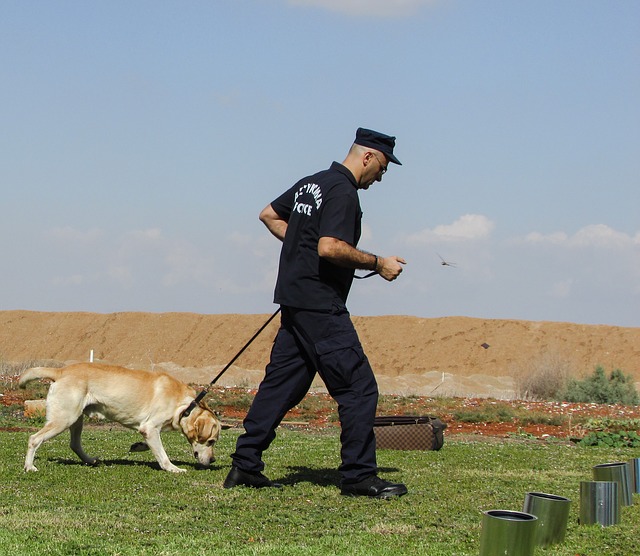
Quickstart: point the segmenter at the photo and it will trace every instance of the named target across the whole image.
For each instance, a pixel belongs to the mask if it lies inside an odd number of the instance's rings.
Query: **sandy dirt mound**
[[[466,317],[422,318],[399,316],[353,317],[362,343],[376,373],[382,392],[397,394],[514,397],[514,374],[543,362],[548,356],[566,361],[577,376],[590,375],[597,364],[609,371],[618,368],[640,381],[640,329],[565,323],[475,319]],[[207,383],[225,366],[270,315],[210,315],[186,313],[61,313],[14,311],[0,311],[0,358],[10,361],[22,361],[30,359],[51,359],[64,362],[88,360],[92,349],[95,360],[132,367],[167,370],[186,382]],[[278,325],[276,318],[220,380],[221,385],[254,387],[261,378]]]

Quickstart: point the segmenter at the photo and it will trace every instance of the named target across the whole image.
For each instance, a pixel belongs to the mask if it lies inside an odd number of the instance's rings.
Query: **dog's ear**
[[[193,423],[193,427],[196,437],[199,442],[204,444],[212,439],[217,440],[221,429],[220,421],[216,418],[213,418],[205,413],[201,413],[195,420]]]

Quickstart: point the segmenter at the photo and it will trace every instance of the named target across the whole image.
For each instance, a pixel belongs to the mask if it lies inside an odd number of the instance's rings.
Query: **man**
[[[329,169],[304,178],[262,210],[260,219],[274,236],[283,242],[274,299],[281,307],[281,326],[276,337],[264,378],[244,421],[245,433],[239,437],[232,459],[234,464],[224,483],[225,489],[241,485],[258,488],[282,486],[264,476],[262,455],[276,436],[275,430],[288,411],[299,403],[308,391],[317,371],[331,395],[337,402],[341,426],[341,494],[387,498],[407,494],[405,485],[388,482],[377,476],[376,451],[373,423],[378,399],[377,383],[346,308],[346,302],[356,268],[374,271],[387,281],[395,280],[402,271],[403,259],[395,256],[381,257],[356,249],[361,232],[361,213],[358,192],[381,180],[390,162],[401,164],[393,153],[395,137],[359,127],[354,144],[342,164],[334,162]]]

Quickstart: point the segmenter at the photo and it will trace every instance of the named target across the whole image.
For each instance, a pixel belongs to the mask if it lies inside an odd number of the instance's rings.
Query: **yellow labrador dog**
[[[86,454],[81,445],[81,436],[83,425],[83,414],[101,417],[139,431],[163,470],[177,473],[186,471],[171,463],[161,442],[160,432],[166,430],[181,430],[191,445],[195,456],[200,465],[208,466],[213,459],[213,446],[220,436],[221,424],[217,416],[202,402],[186,418],[182,414],[196,396],[195,390],[167,374],[92,363],[80,363],[61,368],[36,367],[25,371],[20,378],[19,385],[24,388],[28,382],[38,379],[49,379],[53,381],[46,400],[46,423],[42,429],[30,437],[24,467],[25,471],[37,471],[34,462],[35,453],[42,443],[69,429],[71,436],[70,447],[84,463],[94,465],[98,460]]]

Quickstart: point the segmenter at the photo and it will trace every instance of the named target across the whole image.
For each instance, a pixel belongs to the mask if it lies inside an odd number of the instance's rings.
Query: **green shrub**
[[[604,418],[589,418],[581,427],[589,431],[600,431],[617,432],[625,430],[628,431],[634,430],[640,432],[640,419],[621,419],[602,417]]]
[[[603,367],[597,366],[592,376],[582,380],[570,380],[562,396],[563,401],[578,403],[590,403],[636,405],[640,404],[640,400],[632,378],[626,375],[619,369],[614,370],[608,378]]]
[[[616,448],[633,448],[640,447],[640,435],[634,431],[607,432],[599,431],[587,434],[578,444],[582,446],[592,446]]]
[[[520,424],[524,426],[531,425],[539,425],[562,426],[566,423],[567,417],[563,415],[552,415],[536,412],[533,412],[524,414],[518,418]]]
[[[498,404],[483,408],[455,411],[453,415],[454,420],[461,422],[472,423],[495,423],[512,422],[515,416],[513,409],[505,404]]]

